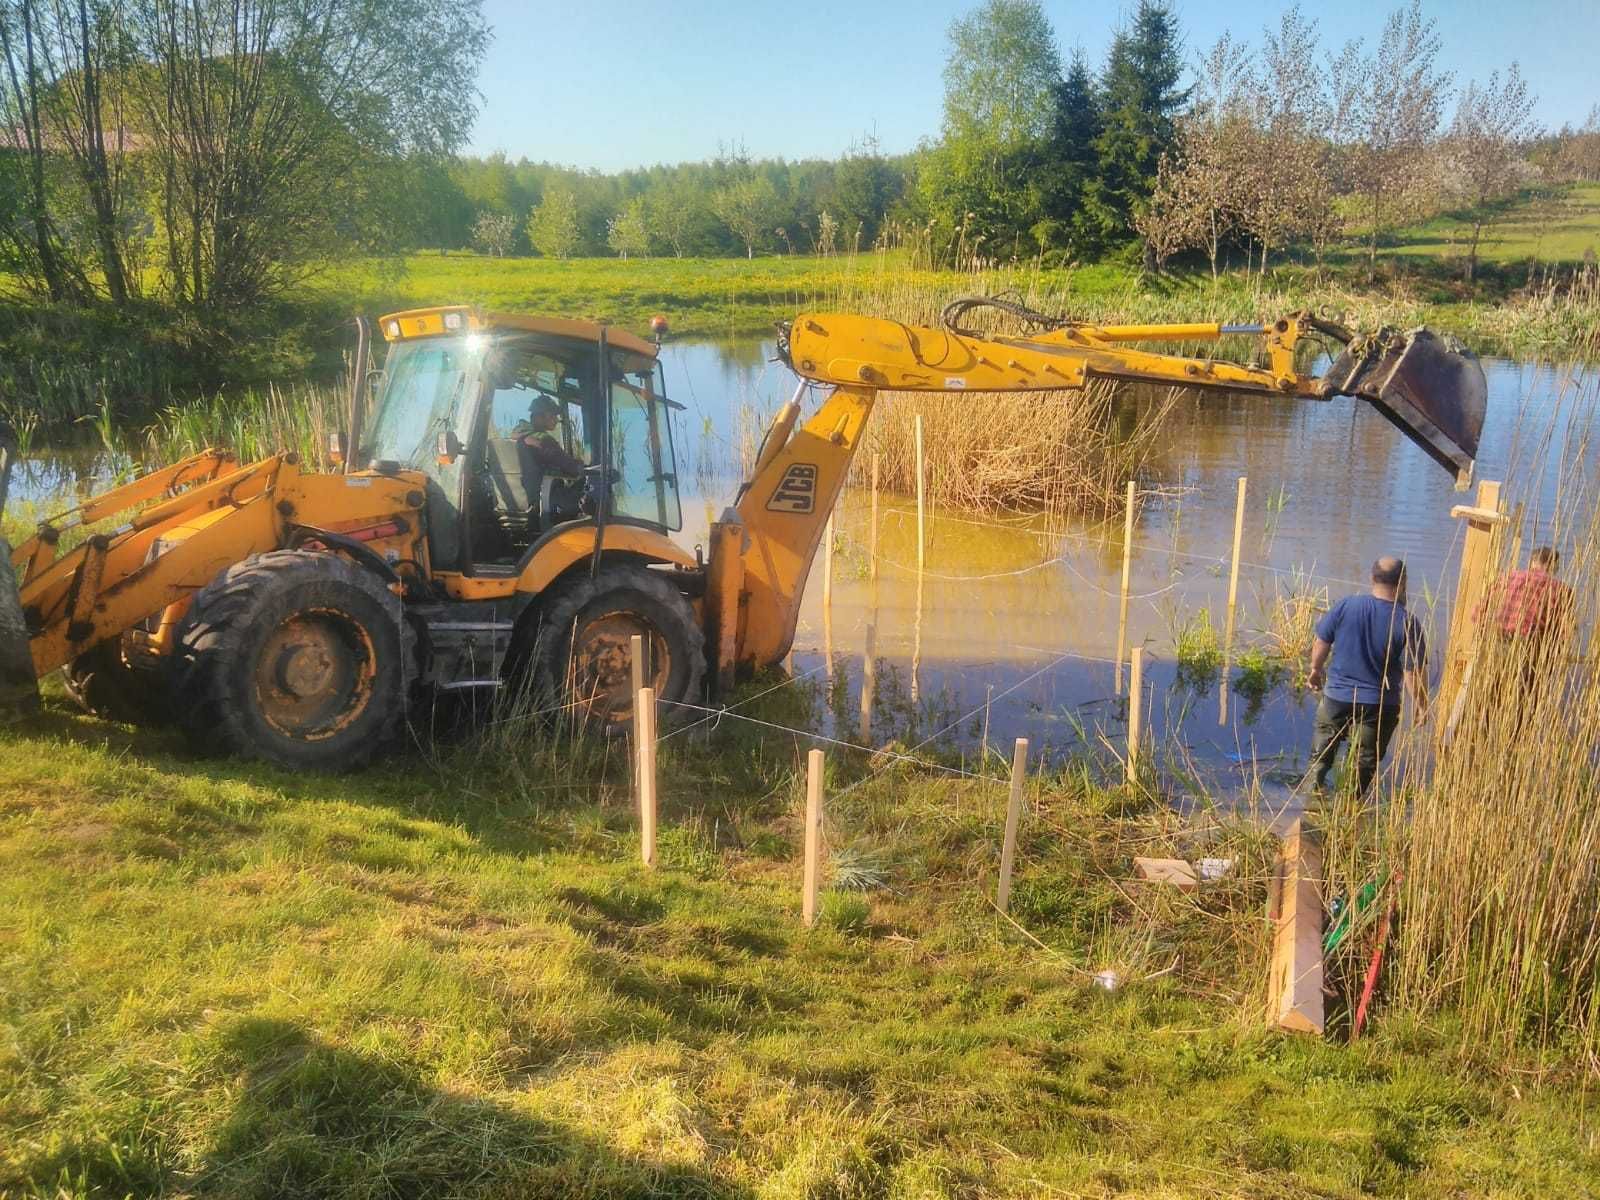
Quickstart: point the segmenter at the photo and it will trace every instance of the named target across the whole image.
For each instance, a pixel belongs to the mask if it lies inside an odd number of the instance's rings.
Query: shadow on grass
[[[102,1134],[89,1143],[68,1144],[30,1171],[32,1188],[55,1195],[183,1195],[249,1198],[520,1196],[548,1198],[679,1197],[734,1200],[750,1194],[695,1169],[627,1154],[555,1121],[437,1088],[412,1065],[328,1045],[288,1022],[256,1018],[242,1021],[221,1036],[210,1065],[233,1105],[194,1166],[181,1165],[169,1142],[147,1126],[127,1137]]]

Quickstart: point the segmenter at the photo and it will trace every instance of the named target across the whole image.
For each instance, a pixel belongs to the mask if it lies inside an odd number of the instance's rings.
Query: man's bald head
[[[1391,596],[1403,592],[1406,580],[1405,564],[1398,556],[1386,555],[1377,559],[1373,564],[1371,571],[1371,578],[1375,593]]]

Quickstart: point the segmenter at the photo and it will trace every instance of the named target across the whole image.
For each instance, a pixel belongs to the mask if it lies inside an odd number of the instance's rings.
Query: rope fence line
[[[701,708],[700,711],[711,714],[672,731],[658,740],[664,742],[714,721],[720,722],[721,717],[735,714],[736,710],[744,707],[764,697],[809,678],[824,670],[829,664],[825,661],[804,672],[790,675],[777,683],[730,706],[723,706],[715,709]],[[697,706],[662,700],[661,703],[674,703],[681,707],[697,708]]]
[[[1001,777],[980,774],[887,749],[879,749],[812,731],[737,713],[729,709],[713,709],[683,701],[672,701],[658,698],[658,703],[709,714],[719,719],[725,717],[776,731],[789,733],[812,741],[867,753],[876,759],[910,763],[923,768],[963,778],[986,782],[1005,782]]]

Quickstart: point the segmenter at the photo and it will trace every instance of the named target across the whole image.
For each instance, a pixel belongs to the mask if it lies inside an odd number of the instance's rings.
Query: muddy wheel
[[[705,661],[703,634],[688,600],[663,576],[642,566],[618,565],[603,568],[592,580],[586,571],[572,581],[557,586],[544,604],[531,656],[532,680],[537,697],[575,706],[594,725],[613,735],[628,729],[633,716],[631,638],[639,634],[646,644],[647,680],[662,701],[700,703]],[[671,708],[662,710],[663,723],[674,717]]]
[[[135,670],[127,661],[122,651],[120,638],[113,638],[74,658],[63,670],[65,688],[70,698],[86,712],[106,720],[134,724],[150,725],[162,723],[169,715],[163,682],[157,672]]]
[[[394,739],[403,717],[414,668],[399,600],[372,571],[327,553],[278,551],[255,556],[227,570],[197,595],[177,633],[169,686],[179,722],[192,744],[204,752],[258,758],[291,768],[336,771],[357,768]]]

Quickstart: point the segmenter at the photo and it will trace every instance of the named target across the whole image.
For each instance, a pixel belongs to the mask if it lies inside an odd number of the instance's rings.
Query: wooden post
[[[802,905],[804,926],[810,928],[816,921],[819,880],[820,837],[824,754],[820,749],[813,749],[808,752],[807,771],[807,788],[804,843],[804,864]]]
[[[635,696],[646,686],[645,681],[646,671],[643,635],[631,635],[630,642],[630,649],[632,686]]]
[[[635,744],[634,763],[634,795],[637,800],[641,794],[640,774],[638,767],[640,760],[638,745],[642,729],[639,703],[641,692],[645,685],[644,653],[642,635],[632,635],[630,641],[630,656],[632,695],[634,699],[633,728],[632,732]]]
[[[1322,901],[1321,896],[1323,861],[1319,835],[1302,820],[1295,823],[1283,841],[1273,890],[1278,898],[1273,947],[1268,984],[1268,1021],[1277,1029],[1321,1035],[1324,1030]]]
[[[1016,842],[1020,820],[1028,745],[1027,739],[1019,738],[1015,742],[1011,774],[1009,800],[1004,831],[996,904],[1002,914],[1008,911],[1009,896],[1014,865]]]
[[[880,453],[875,450],[873,454],[870,479],[871,487],[869,542],[869,574],[871,585],[871,605],[875,616],[878,605],[878,581],[879,577],[878,548]]]
[[[1219,725],[1226,725],[1231,655],[1235,630],[1239,569],[1242,544],[1247,486],[1247,477],[1240,477],[1238,481],[1233,543],[1225,627],[1222,678],[1219,685]]]
[[[1129,704],[1127,731],[1128,740],[1127,753],[1127,781],[1131,784],[1137,783],[1137,769],[1139,746],[1142,733],[1142,682],[1143,646],[1135,646],[1131,652]]]
[[[656,710],[654,689],[645,686],[636,693],[639,785],[641,830],[641,854],[643,863],[648,867],[654,867],[656,854],[657,794],[656,751]]]
[[[822,613],[825,667],[826,678],[831,681],[833,676],[831,603],[832,599],[834,539],[834,515],[831,511],[825,526],[824,536]]]
[[[866,638],[860,706],[859,740],[864,744],[870,745],[876,674],[875,661],[875,625],[869,622],[866,627]]]
[[[1127,619],[1128,614],[1136,491],[1135,481],[1129,479],[1126,490],[1124,541],[1121,580],[1119,618],[1115,676],[1115,695],[1122,695],[1122,666],[1126,651]]]
[[[920,580],[925,564],[925,464],[922,414],[917,413],[914,422],[915,444],[917,526],[918,545],[917,550],[917,567]]]
[[[925,546],[925,464],[922,413],[917,413],[914,420],[917,524],[917,553],[916,608],[910,684],[910,698],[914,707],[918,702],[920,694],[921,636],[924,590]]]
[[[1459,568],[1457,591],[1452,609],[1442,677],[1436,707],[1445,728],[1455,710],[1456,691],[1462,686],[1475,649],[1477,630],[1474,613],[1486,595],[1493,578],[1495,530],[1508,519],[1499,511],[1501,483],[1497,481],[1481,481],[1478,488],[1476,506],[1452,506],[1451,517],[1468,521]]]

